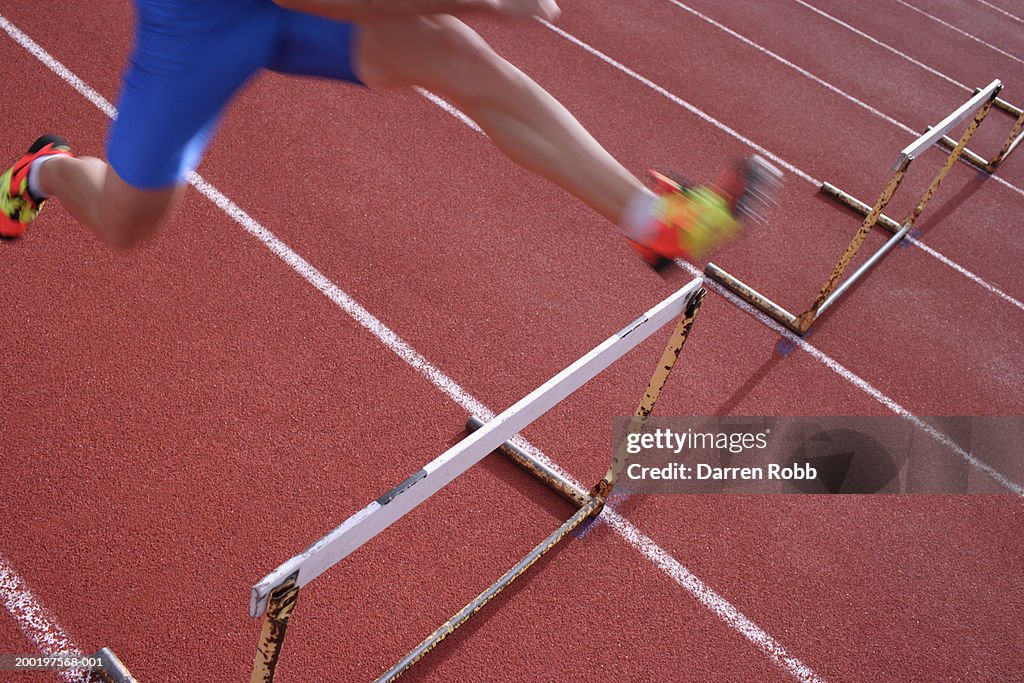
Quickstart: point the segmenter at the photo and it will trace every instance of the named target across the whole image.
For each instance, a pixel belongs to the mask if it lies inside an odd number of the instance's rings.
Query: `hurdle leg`
[[[587,492],[526,451],[516,445],[511,441],[506,441],[499,446],[497,450],[554,491],[579,508],[590,502],[590,497]],[[466,429],[471,432],[481,428],[485,423],[474,415],[468,419]]]
[[[894,174],[849,244],[829,277],[823,285],[819,293],[808,309],[798,316],[796,322],[800,334],[805,333],[814,321],[821,306],[830,295],[847,268],[887,206],[893,195],[900,185],[913,158],[903,158],[896,169]]]
[[[650,415],[658,399],[687,340],[706,293],[703,287],[694,295],[676,326],[664,350],[642,398],[629,424],[628,433],[639,433]],[[593,488],[591,496],[599,502],[591,514],[598,514],[607,500],[619,476],[626,465],[629,455],[626,449],[627,439],[623,438],[613,456],[611,467],[603,478]]]
[[[96,654],[100,657],[102,664],[102,668],[99,675],[102,681],[106,683],[137,683],[137,680],[110,647],[104,647]]]
[[[296,577],[293,575],[271,592],[252,671],[251,683],[272,683],[283,646],[289,619],[297,601],[299,589],[296,583]]]
[[[708,263],[704,271],[706,275],[719,283],[735,295],[755,308],[763,312],[793,332],[801,333],[796,324],[796,317],[781,306],[713,263]]]
[[[911,227],[923,211],[926,205],[934,195],[944,179],[963,152],[966,146],[990,111],[992,106],[992,98],[984,103],[976,113],[972,121],[953,149],[949,154],[944,164],[934,178],[932,182],[921,197],[918,203],[905,220],[903,225]]]
[[[1001,150],[989,163],[989,167],[993,170],[998,167],[1007,156],[1014,151],[1024,137],[1024,111],[1016,110],[1017,118]]]

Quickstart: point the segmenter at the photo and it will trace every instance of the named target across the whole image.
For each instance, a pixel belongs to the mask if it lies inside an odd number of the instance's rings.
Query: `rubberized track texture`
[[[0,652],[94,651],[110,645],[142,681],[245,680],[260,626],[244,609],[252,582],[464,436],[466,413],[498,412],[693,276],[681,268],[657,276],[590,210],[504,160],[486,139],[424,97],[361,90],[267,74],[256,79],[236,100],[177,214],[151,243],[133,252],[108,251],[54,204],[20,241],[0,243],[0,316],[4,338],[0,456],[7,486],[0,507]],[[407,674],[409,681],[792,681],[1019,680],[1024,666],[1021,495],[998,496],[788,497],[635,497],[616,501],[598,523],[565,544]],[[1022,10],[1007,0],[717,3],[707,0],[565,1],[557,25],[471,22],[501,52],[559,98],[629,169],[674,168],[699,181],[714,176],[725,161],[759,147],[784,168],[788,182],[769,225],[715,254],[715,262],[746,277],[791,309],[807,301],[856,227],[857,217],[818,196],[815,181],[831,180],[859,197],[878,193],[896,151],[977,88],[999,77],[1009,101],[1024,102]],[[990,179],[958,164],[921,221],[915,244],[895,251],[825,316],[806,341],[789,336],[710,288],[683,361],[659,402],[659,414],[1021,415],[1024,410],[1024,241],[1024,157],[1016,154]],[[499,456],[491,456],[309,588],[294,617],[279,681],[368,680],[382,672],[569,514],[569,506]],[[114,103],[131,36],[131,6],[110,0],[81,4],[7,0],[0,7],[0,77],[19,86],[4,106],[3,158],[14,158],[42,131],[62,132],[82,154],[101,154],[109,118],[84,92]],[[596,481],[608,466],[608,422],[630,412],[662,342],[651,340],[528,430],[524,437],[581,482]],[[5,681],[48,681],[48,674],[4,672]],[[1014,486],[1024,485],[1024,464],[1001,474]],[[994,128],[975,138],[983,150],[998,137]],[[908,175],[909,195],[928,179]]]

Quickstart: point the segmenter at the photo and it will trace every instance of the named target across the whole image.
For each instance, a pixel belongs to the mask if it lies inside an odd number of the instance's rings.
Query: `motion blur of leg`
[[[485,41],[456,17],[436,15],[363,26],[355,42],[354,68],[361,80],[372,87],[402,88],[419,85],[453,102],[485,131],[496,146],[513,161],[559,185],[619,227],[644,258],[653,264],[672,258],[702,258],[710,249],[737,234],[741,217],[755,212],[740,210],[753,205],[756,197],[767,199],[772,186],[778,182],[779,172],[761,158],[746,159],[737,169],[729,169],[714,187],[701,189],[683,188],[659,176],[655,192],[647,187],[607,152],[558,101],[517,68],[495,53]]]
[[[615,223],[632,194],[645,191],[644,185],[608,154],[562,105],[513,65],[501,58],[470,28],[452,16],[437,16],[364,26],[357,37],[354,67],[363,82],[372,87],[396,87],[421,86],[451,101],[476,122],[502,152],[524,167],[560,185]]]
[[[0,236],[11,238],[22,236],[28,224],[35,219],[46,200],[52,196],[57,196],[62,205],[80,222],[90,227],[106,242],[120,246],[129,246],[152,233],[178,193],[176,189],[145,191],[132,187],[123,181],[105,161],[91,157],[73,157],[65,140],[48,134],[38,139],[23,157],[0,178]]]
[[[228,100],[259,69],[393,88],[424,87],[453,102],[478,124],[502,152],[525,168],[557,184],[617,225],[645,259],[652,263],[675,258],[702,258],[707,251],[738,233],[741,216],[754,214],[780,173],[761,159],[747,160],[712,188],[686,188],[659,177],[655,190],[649,189],[606,151],[559,102],[514,66],[496,54],[485,41],[457,18],[428,8],[468,6],[465,0],[420,0],[424,16],[389,16],[416,3],[333,3],[329,0],[241,0],[203,4],[181,0],[135,0],[139,16],[136,44],[108,145],[109,164],[95,158],[71,156],[64,142],[44,149],[38,141],[0,181],[0,236],[19,237],[50,195],[56,197],[72,215],[110,243],[129,247],[154,232],[180,195],[189,172],[197,166]],[[508,17],[524,19],[537,13],[554,18],[558,9],[551,0],[491,0],[482,4]],[[386,13],[358,25],[330,18],[359,9]]]

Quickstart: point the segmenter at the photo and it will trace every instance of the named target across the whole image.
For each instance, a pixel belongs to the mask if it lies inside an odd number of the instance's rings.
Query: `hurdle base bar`
[[[134,677],[128,669],[117,656],[110,647],[103,647],[97,654],[101,661],[101,670],[98,672],[100,679],[106,683],[138,683],[138,679]]]
[[[717,282],[748,304],[761,311],[793,332],[799,335],[805,335],[807,328],[801,326],[796,316],[713,263],[708,263],[703,273]]]
[[[375,683],[388,683],[395,680],[488,603],[503,590],[510,585],[545,554],[554,547],[589,517],[593,516],[603,503],[596,498],[592,498],[543,541],[534,548],[499,579],[470,602],[412,650],[387,672],[377,679]]]
[[[590,502],[591,496],[584,490],[510,440],[501,444],[497,450],[579,509]],[[466,426],[467,431],[473,432],[482,427],[485,423],[475,415],[468,419]]]
[[[819,192],[856,212],[865,217],[869,215],[873,207],[860,200],[834,185],[825,181],[819,189]],[[880,213],[876,224],[881,226],[892,233],[900,232],[902,224],[884,213]]]
[[[1014,117],[1018,118],[1024,115],[1024,110],[997,96],[992,103],[997,108]],[[976,95],[981,90],[977,88],[973,91]]]
[[[990,174],[994,173],[998,165],[996,160],[987,160],[968,148],[964,148],[961,152],[960,156],[960,160],[985,173]],[[937,143],[947,150],[951,151],[957,146],[957,141],[947,135],[943,135]]]

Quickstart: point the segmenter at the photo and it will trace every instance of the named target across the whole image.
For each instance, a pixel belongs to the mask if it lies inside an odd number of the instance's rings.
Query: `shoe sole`
[[[782,185],[783,174],[775,165],[758,155],[753,155],[746,159],[745,165],[741,172],[745,180],[745,185],[743,193],[734,203],[734,213],[745,220],[752,220],[762,224],[765,220],[763,212],[766,208],[779,205],[776,196]]]

